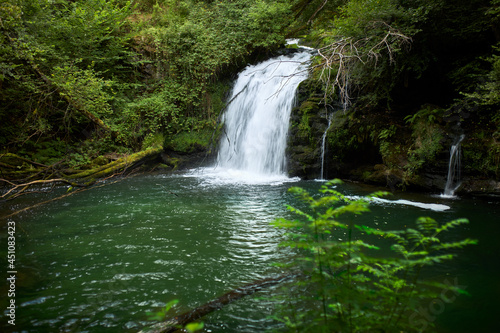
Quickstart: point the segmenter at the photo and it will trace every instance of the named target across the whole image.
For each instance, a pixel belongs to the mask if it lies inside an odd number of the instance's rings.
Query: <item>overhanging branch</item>
[[[395,54],[396,50],[404,46],[410,46],[412,39],[383,21],[372,21],[369,26],[373,29],[382,27],[385,32],[380,36],[375,35],[359,39],[355,39],[351,37],[338,37],[336,41],[317,50],[321,58],[321,63],[313,67],[321,71],[320,78],[325,84],[324,102],[327,103],[330,97],[337,92],[345,111],[351,103],[350,91],[353,86],[349,79],[355,66],[372,64],[372,66],[376,66],[383,53],[387,55],[390,64],[395,63]]]

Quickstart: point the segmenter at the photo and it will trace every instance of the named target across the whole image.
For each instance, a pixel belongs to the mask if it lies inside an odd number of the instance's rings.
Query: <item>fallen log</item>
[[[220,309],[224,306],[230,303],[268,287],[279,284],[295,276],[295,274],[288,273],[277,277],[262,279],[233,290],[201,306],[177,316],[145,328],[138,333],[169,333],[174,332],[192,322],[197,320],[210,313]]]
[[[117,160],[96,168],[79,172],[75,174],[69,175],[65,178],[72,179],[78,179],[89,180],[101,178],[114,173],[136,167],[139,164],[145,163],[149,158],[154,158],[163,151],[163,147],[153,147],[136,153],[119,158]]]

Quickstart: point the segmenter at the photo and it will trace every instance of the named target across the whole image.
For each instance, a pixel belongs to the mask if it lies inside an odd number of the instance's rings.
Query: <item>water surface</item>
[[[82,192],[48,204],[13,218],[17,226],[17,267],[18,275],[16,301],[18,305],[15,330],[6,323],[5,312],[2,318],[2,331],[49,332],[134,332],[148,324],[147,311],[156,311],[171,299],[179,299],[178,313],[196,307],[246,283],[281,274],[281,270],[271,265],[294,255],[288,250],[278,248],[283,232],[268,225],[275,217],[289,216],[284,204],[298,204],[286,189],[297,184],[315,192],[323,183],[284,178],[267,180],[247,178],[243,181],[231,182],[226,170],[199,170],[176,175],[154,175],[133,177],[111,185]],[[389,197],[372,205],[372,214],[356,218],[358,223],[390,229],[410,227],[417,216],[431,216],[442,222],[461,217],[470,218],[470,225],[451,232],[450,238],[474,237],[480,240],[479,246],[461,253],[461,257],[452,265],[438,266],[432,274],[437,279],[456,279],[472,296],[460,296],[443,310],[440,317],[432,320],[442,332],[469,332],[476,329],[488,331],[498,328],[496,302],[499,296],[498,231],[499,201],[471,198],[450,200],[428,195],[406,193]],[[207,332],[261,332],[280,325],[267,317],[274,309],[274,303],[267,298],[276,288],[242,299],[204,318]],[[337,188],[344,194],[354,196],[366,194],[376,189],[354,184],[345,184]],[[6,267],[5,232],[4,228],[2,234],[1,264]],[[6,290],[2,289],[2,306],[4,310]]]

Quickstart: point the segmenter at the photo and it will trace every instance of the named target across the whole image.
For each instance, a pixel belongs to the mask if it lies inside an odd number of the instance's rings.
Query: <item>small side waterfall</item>
[[[288,56],[282,56],[268,60],[254,66],[250,66],[240,73],[234,86],[231,98],[232,101],[223,117],[225,128],[217,158],[217,167],[228,171],[262,176],[286,175],[286,160],[285,153],[290,114],[294,101],[296,89],[301,81],[307,78],[307,73],[305,64],[311,57],[308,52],[298,52]]]
[[[454,193],[456,189],[460,186],[460,166],[461,152],[460,145],[465,136],[462,134],[458,139],[456,143],[451,146],[450,151],[450,157],[448,169],[447,181],[444,190],[443,197],[454,197]]]
[[[321,156],[321,179],[324,180],[326,176],[325,173],[325,161],[326,143],[326,139],[329,128],[330,128],[333,116],[333,113],[327,114],[328,124],[322,137]]]

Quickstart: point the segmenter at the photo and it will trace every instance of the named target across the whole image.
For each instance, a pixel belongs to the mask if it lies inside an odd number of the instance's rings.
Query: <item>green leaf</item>
[[[192,333],[203,329],[204,325],[203,321],[198,323],[194,322],[195,323],[190,323],[185,326],[185,328],[188,332]]]

